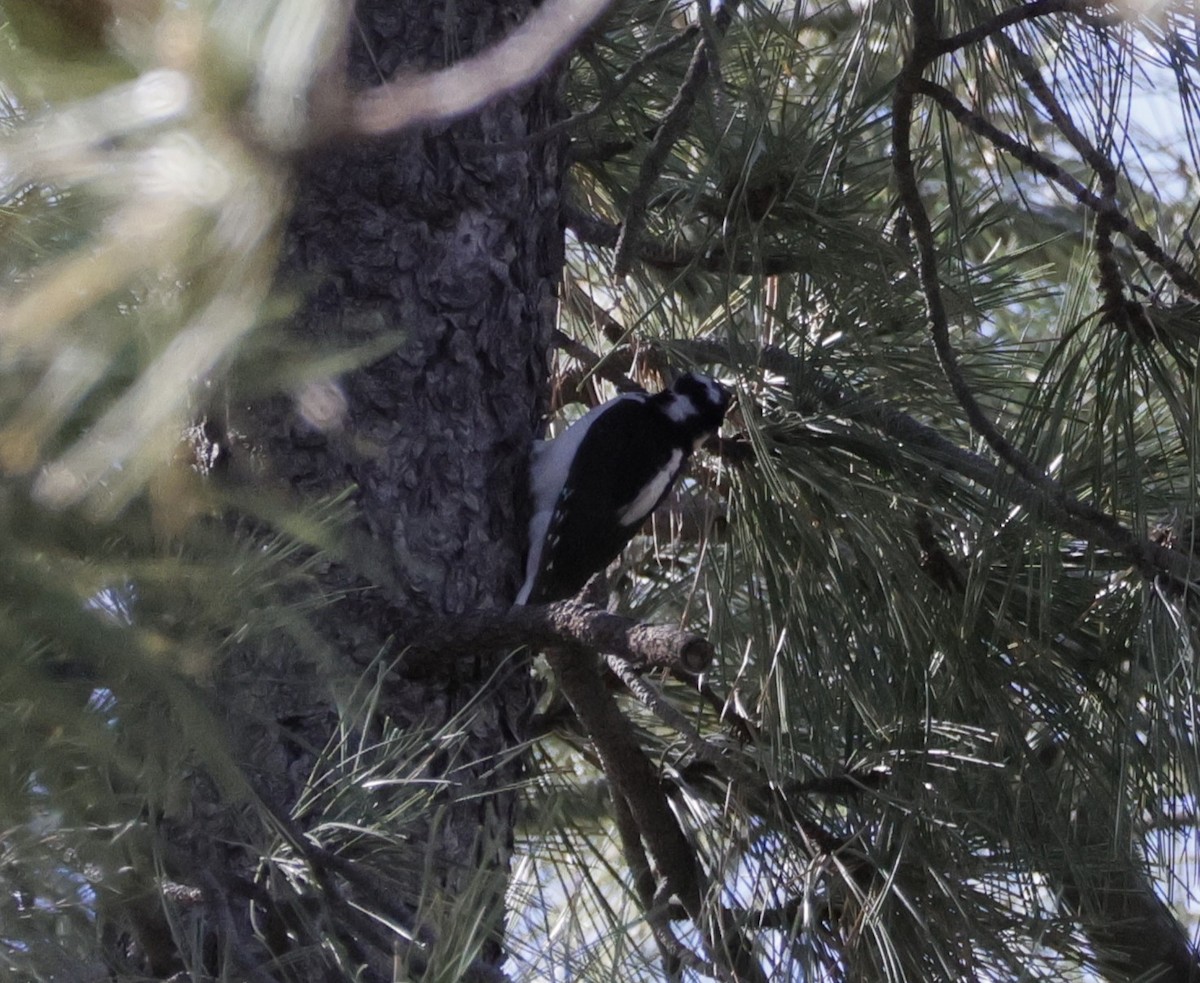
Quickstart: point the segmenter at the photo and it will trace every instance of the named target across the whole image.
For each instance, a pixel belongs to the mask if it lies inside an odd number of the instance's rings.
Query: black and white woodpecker
[[[605,568],[620,552],[671,489],[693,452],[718,430],[731,401],[731,393],[710,377],[690,372],[678,378],[670,388],[656,394],[626,393],[593,409],[555,439],[536,443],[531,456],[530,485],[532,504],[525,581],[517,597],[516,604],[546,603],[574,596],[595,573]]]

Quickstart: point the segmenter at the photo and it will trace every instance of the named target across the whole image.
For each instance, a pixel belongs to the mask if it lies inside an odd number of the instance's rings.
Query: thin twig
[[[996,34],[992,41],[1013,63],[1033,95],[1046,110],[1054,124],[1097,175],[1105,208],[1097,219],[1095,248],[1100,288],[1104,299],[1104,308],[1109,317],[1127,330],[1133,329],[1135,320],[1142,330],[1135,332],[1140,338],[1148,335],[1145,315],[1140,306],[1127,298],[1124,279],[1116,260],[1112,237],[1114,230],[1112,215],[1117,209],[1117,171],[1115,166],[1082,132],[1043,78],[1033,58],[1004,34]]]
[[[553,333],[551,340],[552,344],[583,365],[589,374],[596,375],[612,383],[619,392],[644,392],[644,388],[620,370],[624,367],[607,357],[601,357],[583,344],[556,329]]]
[[[718,242],[712,248],[698,251],[673,247],[640,231],[635,241],[628,240],[627,250],[645,265],[666,272],[694,269],[709,272],[726,272],[738,275],[756,275],[773,276],[811,272],[812,265],[808,257],[789,252],[742,257],[732,254],[724,243]],[[565,223],[581,241],[605,248],[615,248],[622,233],[622,227],[585,212],[576,206],[565,204],[563,210]]]
[[[757,362],[765,368],[791,379],[796,402],[814,412],[820,408],[878,430],[906,447],[922,449],[931,461],[1016,504],[1027,507],[1094,545],[1110,549],[1131,560],[1146,577],[1167,576],[1184,588],[1190,588],[1200,577],[1200,563],[1181,552],[1137,536],[1114,516],[1076,500],[1055,481],[1052,488],[1023,482],[984,457],[955,444],[933,428],[881,400],[842,387],[797,356],[780,348],[765,348],[750,352],[735,351],[724,343],[709,341],[674,342],[673,349],[690,354],[696,361],[726,364]]]
[[[720,695],[712,685],[699,676],[680,674],[673,674],[674,678],[695,691],[717,714],[721,723],[728,725],[739,741],[748,744],[757,744],[756,728],[737,708],[733,700]]]
[[[915,97],[922,83],[924,70],[938,54],[938,27],[934,0],[914,0],[914,38],[912,50],[898,78],[894,95],[892,124],[893,162],[900,199],[909,218],[918,253],[918,274],[924,296],[935,349],[944,373],[972,428],[982,436],[995,453],[1031,484],[1044,485],[1046,477],[999,429],[979,404],[964,375],[949,334],[949,320],[942,297],[936,247],[932,225],[921,195],[912,154],[911,137]]]
[[[1103,184],[1115,186],[1117,174],[1116,169],[1110,160],[1100,152],[1075,123],[1067,109],[1063,106],[1042,76],[1033,58],[1004,34],[993,37],[993,43],[1011,59],[1023,80],[1035,97],[1047,111],[1052,121],[1082,158],[1097,174]]]
[[[730,780],[739,780],[759,783],[764,780],[751,769],[704,739],[683,713],[670,704],[657,688],[641,676],[631,664],[618,656],[607,654],[605,659],[609,667],[618,677],[634,697],[671,728],[682,738],[688,750],[697,758],[711,764]]]
[[[643,914],[652,931],[661,955],[664,973],[669,983],[676,983],[682,979],[682,946],[671,929],[669,919],[658,903],[658,887],[642,843],[640,832],[631,812],[627,800],[614,787],[613,792],[614,818],[626,863],[633,877],[634,886]]]
[[[652,187],[658,178],[672,147],[685,130],[689,115],[708,76],[707,43],[702,38],[696,46],[685,77],[661,124],[640,167],[637,181],[626,202],[624,219],[616,242],[613,263],[613,276],[618,280],[629,272],[635,243],[640,239]]]
[[[848,839],[828,830],[798,810],[794,804],[795,800],[810,793],[824,794],[819,784],[829,779],[813,779],[818,785],[809,789],[809,782],[793,782],[781,787],[774,784],[761,777],[742,782],[736,791],[740,807],[752,814],[766,820],[773,828],[784,829],[798,828],[806,840],[806,848],[810,856],[833,855],[846,846]],[[707,761],[693,761],[678,771],[693,793],[705,796],[710,801],[715,800],[709,788],[717,787],[716,804],[727,809],[727,787],[723,781],[720,768]],[[858,785],[856,792],[862,792],[867,787]],[[719,780],[706,782],[701,780],[715,777]]]
[[[654,62],[691,42],[699,33],[698,25],[691,25],[680,33],[648,49],[630,63],[603,93],[598,101],[588,108],[572,115],[569,119],[558,122],[529,137],[525,141],[543,140],[565,131],[573,130],[612,108],[622,92],[638,79],[642,70]]]
[[[962,125],[1009,153],[1021,163],[1062,187],[1078,201],[1098,214],[1109,216],[1113,230],[1122,234],[1148,259],[1162,268],[1179,289],[1195,300],[1200,301],[1200,280],[1173,257],[1167,254],[1149,233],[1140,227],[1118,209],[1093,192],[1061,167],[1031,147],[1002,131],[989,121],[966,106],[945,87],[921,78],[916,84],[916,91],[933,99],[944,108]]]
[[[660,173],[674,144],[684,132],[691,112],[711,72],[712,65],[711,38],[725,31],[732,21],[731,4],[724,4],[712,18],[713,31],[704,35],[697,44],[685,76],[661,123],[639,171],[638,179],[626,203],[624,220],[616,242],[612,268],[614,278],[619,279],[628,274],[635,245],[640,239],[652,188]]]
[[[782,816],[795,825],[826,854],[833,854],[844,846],[846,841],[795,810],[790,801],[804,794],[845,794],[849,791],[860,792],[883,783],[884,773],[870,772],[863,781],[853,774],[793,783],[782,789],[777,789],[751,764],[747,764],[713,746],[694,729],[686,716],[672,706],[655,687],[637,673],[632,666],[615,656],[608,655],[605,660],[633,695],[679,735],[700,764],[694,764],[686,770],[689,775],[706,766],[726,781],[740,786],[740,797],[749,802],[760,801],[765,816],[769,802],[774,818]]]
[[[1033,2],[1007,9],[985,23],[938,41],[936,47],[937,54],[948,54],[984,40],[1016,24],[1053,14],[1071,12],[1086,18],[1089,24],[1106,23],[1094,15],[1093,11],[1108,4],[1109,0],[1037,0]]]

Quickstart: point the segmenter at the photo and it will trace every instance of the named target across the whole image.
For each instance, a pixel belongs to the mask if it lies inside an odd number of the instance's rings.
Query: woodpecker
[[[670,490],[693,452],[720,428],[732,394],[713,379],[696,373],[683,374],[670,388],[656,394],[626,393],[594,408],[555,439],[534,444],[530,466],[531,517],[525,579],[516,604],[545,603],[571,597],[617,556]]]

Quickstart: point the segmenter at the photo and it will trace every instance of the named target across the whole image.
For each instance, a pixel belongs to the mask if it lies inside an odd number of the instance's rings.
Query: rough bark
[[[232,404],[228,422],[254,450],[256,479],[307,500],[353,489],[352,556],[321,568],[321,589],[338,599],[317,614],[321,658],[283,638],[272,652],[240,652],[218,683],[241,759],[254,770],[259,792],[277,816],[294,815],[294,835],[300,838],[311,818],[293,811],[317,754],[336,730],[336,698],[375,658],[399,655],[411,623],[509,606],[517,585],[523,541],[522,475],[541,405],[562,249],[559,209],[559,149],[553,141],[520,142],[552,121],[555,89],[549,80],[456,123],[396,137],[327,147],[302,164],[283,280],[300,302],[291,328],[299,346],[342,350],[398,332],[396,350],[316,392],[328,413],[314,412],[306,398]],[[387,683],[375,716],[408,733],[433,733],[471,704],[461,739],[430,758],[426,778],[450,776],[421,822],[391,831],[409,844],[410,856],[392,856],[383,872],[353,857],[297,848],[326,877],[325,892],[373,893],[380,905],[431,944],[455,917],[454,905],[481,868],[495,873],[489,889],[473,901],[493,935],[482,952],[482,964],[497,964],[520,757],[511,753],[531,708],[527,672],[503,651],[445,652],[454,674]],[[489,0],[360,0],[347,60],[352,86],[364,89],[403,69],[435,67],[476,51],[520,22],[530,4]],[[367,924],[346,932],[343,942],[381,977],[391,978],[392,954],[382,933]],[[183,837],[193,860],[232,870],[238,862],[207,856],[191,837]],[[416,973],[421,956],[400,952]]]

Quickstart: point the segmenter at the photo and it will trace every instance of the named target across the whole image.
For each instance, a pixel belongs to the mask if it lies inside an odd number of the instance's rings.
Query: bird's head
[[[692,436],[694,446],[698,447],[718,430],[730,405],[732,396],[731,391],[710,377],[698,373],[690,372],[680,376],[668,391],[671,400],[666,409],[668,416],[685,427]]]

